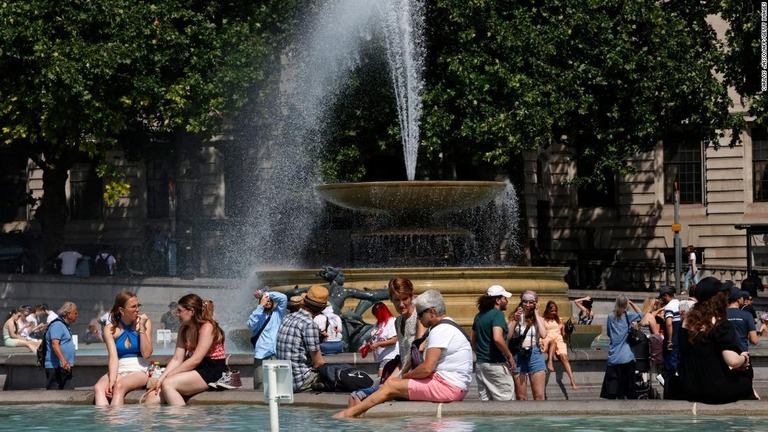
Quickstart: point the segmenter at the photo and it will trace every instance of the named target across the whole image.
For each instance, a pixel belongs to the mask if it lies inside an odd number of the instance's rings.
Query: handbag
[[[527,327],[522,335],[514,336],[509,340],[508,347],[510,351],[513,355],[518,355],[522,350],[522,344],[530,328],[531,327]]]
[[[569,318],[566,322],[564,328],[566,334],[569,335],[573,333],[575,328],[571,318]]]
[[[633,347],[647,341],[647,336],[637,329],[632,326],[630,322],[627,314],[624,314],[628,324],[628,330],[627,341],[629,345]]]

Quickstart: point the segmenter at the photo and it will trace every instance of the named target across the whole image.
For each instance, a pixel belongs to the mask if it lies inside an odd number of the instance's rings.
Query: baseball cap
[[[506,291],[504,287],[500,285],[493,285],[488,288],[486,295],[490,297],[503,296],[509,299],[512,295],[510,292]]]
[[[675,292],[675,288],[671,286],[667,285],[661,287],[658,298],[660,298],[667,294],[674,296]]]
[[[730,291],[734,284],[730,281],[722,282],[717,278],[710,276],[699,281],[694,290],[694,296],[699,302],[703,302],[715,296],[719,291]]]

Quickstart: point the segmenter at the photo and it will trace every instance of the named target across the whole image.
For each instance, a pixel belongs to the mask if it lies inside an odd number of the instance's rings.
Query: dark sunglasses
[[[423,310],[422,311],[417,313],[417,318],[419,318],[420,319],[424,314],[434,308],[428,308]]]

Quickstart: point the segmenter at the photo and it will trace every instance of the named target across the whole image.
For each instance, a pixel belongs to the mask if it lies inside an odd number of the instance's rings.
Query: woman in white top
[[[7,347],[12,347],[23,346],[27,348],[32,352],[36,352],[41,342],[42,341],[36,340],[36,341],[24,339],[19,335],[17,327],[17,321],[21,318],[23,314],[20,308],[15,308],[10,313],[3,327],[3,335],[4,345]]]
[[[547,334],[546,326],[542,316],[538,312],[539,307],[538,296],[535,291],[528,290],[521,293],[521,302],[516,311],[510,316],[508,337],[513,338],[522,336],[522,342],[518,350],[512,350],[517,368],[512,372],[515,383],[516,400],[527,400],[527,381],[530,380],[534,400],[545,400],[546,372],[545,358],[540,348],[540,344]]]

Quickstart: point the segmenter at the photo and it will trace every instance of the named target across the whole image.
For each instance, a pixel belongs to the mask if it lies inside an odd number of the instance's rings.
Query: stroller
[[[640,343],[631,347],[636,360],[635,369],[635,374],[634,389],[637,399],[660,399],[660,395],[652,386],[652,365],[650,350],[650,339],[646,338]]]

